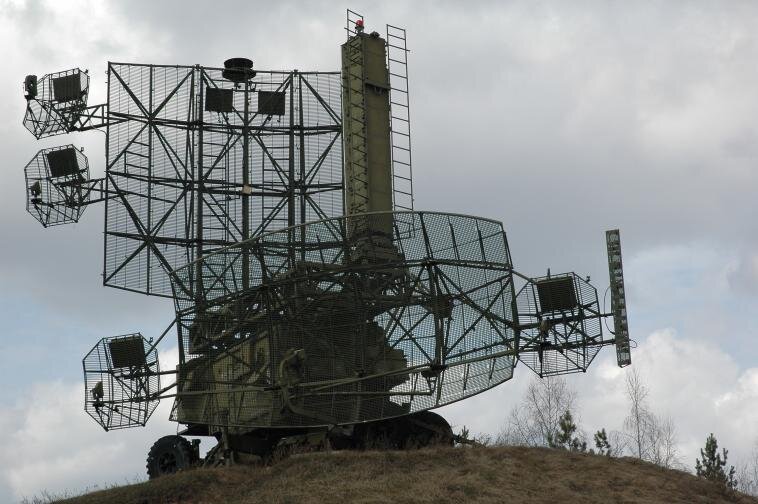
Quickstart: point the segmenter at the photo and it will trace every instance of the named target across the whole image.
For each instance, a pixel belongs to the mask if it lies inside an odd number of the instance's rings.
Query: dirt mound
[[[93,493],[61,502],[68,504],[123,504],[320,503],[438,503],[442,502],[521,503],[554,503],[567,502],[596,503],[719,503],[723,502],[758,503],[758,499],[726,492],[717,486],[684,472],[665,469],[630,458],[613,458],[540,448],[504,447],[500,448],[439,448],[414,451],[356,452],[327,452],[295,455],[270,467],[242,466],[214,469],[196,469],[142,483]]]

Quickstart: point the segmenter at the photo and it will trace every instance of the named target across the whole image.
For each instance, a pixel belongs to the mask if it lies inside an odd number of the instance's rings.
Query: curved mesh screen
[[[274,232],[216,252],[173,272],[183,363],[178,378],[178,394],[172,418],[180,422],[246,428],[268,426],[297,426],[352,423],[402,415],[444,405],[480,392],[511,378],[515,361],[513,320],[514,296],[509,252],[501,223],[453,214],[411,212],[371,214],[321,221]],[[353,234],[350,229],[391,229],[392,235],[377,233]],[[360,218],[362,226],[352,225]]]

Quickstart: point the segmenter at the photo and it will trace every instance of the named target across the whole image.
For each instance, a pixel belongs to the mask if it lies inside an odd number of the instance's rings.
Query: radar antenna
[[[227,461],[236,451],[268,457],[279,447],[319,439],[341,446],[368,447],[380,437],[396,448],[454,441],[451,426],[431,410],[510,381],[518,360],[542,377],[585,371],[603,346],[615,345],[619,367],[631,364],[619,231],[606,232],[612,311],[604,314],[594,286],[574,272],[532,278],[515,270],[503,223],[485,218],[414,209],[406,32],[386,24],[386,39],[366,28],[363,17],[349,9],[340,71],[261,70],[249,58],[230,58],[221,66],[108,63],[108,103],[88,106],[89,74],[76,69],[24,79],[25,126],[36,138],[100,128],[107,135],[104,176],[92,178],[89,159],[72,144],[40,150],[25,168],[27,209],[44,227],[77,222],[88,205],[105,202],[104,285],[175,300],[174,320],[155,341],[134,333],[101,339],[84,358],[85,411],[106,430],[145,425],[161,399],[173,398],[171,418],[187,427],[181,434],[216,436],[222,443],[207,456],[209,465]],[[188,441],[173,437],[160,439],[150,450],[150,477],[182,467],[157,467],[155,460],[192,460]],[[177,369],[160,370],[156,346],[175,328],[179,355]],[[613,338],[604,336],[602,319],[614,318]],[[162,387],[161,376],[176,375],[176,381]]]
[[[620,233],[618,229],[606,231],[611,298],[611,302],[614,324],[614,332],[618,366],[623,367],[631,364],[631,355],[627,316],[626,301],[622,260],[621,253]]]

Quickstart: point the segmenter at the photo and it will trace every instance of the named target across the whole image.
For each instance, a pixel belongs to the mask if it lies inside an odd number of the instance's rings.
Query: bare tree
[[[758,441],[753,446],[752,450],[748,458],[744,463],[740,464],[737,473],[737,489],[743,493],[754,496],[758,496]]]
[[[626,390],[630,403],[629,413],[625,420],[624,425],[632,454],[640,459],[648,461],[667,468],[681,467],[678,453],[676,429],[670,417],[659,417],[650,410],[647,399],[650,392],[636,368],[629,371],[626,376]]]
[[[649,451],[649,461],[666,468],[683,468],[679,457],[678,448],[678,440],[675,425],[670,417],[659,417],[655,415],[650,416],[652,421],[647,430],[646,434],[648,438],[647,444]]]
[[[650,413],[647,408],[647,402],[648,390],[635,367],[626,373],[626,390],[630,403],[630,409],[629,414],[625,420],[624,426],[631,438],[631,447],[632,451],[637,458],[642,459],[646,458],[647,450],[645,436],[646,429],[650,422]]]
[[[536,377],[528,385],[526,392],[519,405],[510,412],[506,425],[499,435],[497,442],[501,444],[507,444],[533,446],[547,446],[550,439],[556,439],[560,428],[560,418],[568,411],[574,411],[576,396],[575,391],[569,387],[565,379],[560,377],[550,377],[541,379]]]
[[[610,457],[620,457],[628,452],[629,444],[629,440],[627,436],[623,431],[613,430],[608,433],[608,439],[611,446],[610,451]]]

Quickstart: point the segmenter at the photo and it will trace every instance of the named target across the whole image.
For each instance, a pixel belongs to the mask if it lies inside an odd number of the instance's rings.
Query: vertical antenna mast
[[[393,208],[391,133],[390,87],[386,51],[387,45],[377,32],[365,33],[362,19],[357,19],[352,33],[342,47],[342,94],[344,158],[345,215],[353,216],[370,212],[390,212]],[[350,222],[349,236],[365,238],[376,235],[392,236],[392,219],[385,216],[381,219],[375,218],[357,217]],[[348,11],[348,21],[352,15]]]

